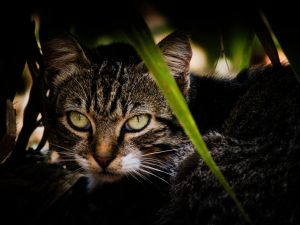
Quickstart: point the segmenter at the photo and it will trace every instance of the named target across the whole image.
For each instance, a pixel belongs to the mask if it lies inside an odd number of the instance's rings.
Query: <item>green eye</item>
[[[68,120],[71,126],[76,129],[79,130],[83,131],[87,131],[91,129],[91,125],[89,119],[84,115],[78,112],[74,111],[70,111],[68,114]]]
[[[150,120],[150,116],[146,114],[141,115],[135,116],[129,119],[125,124],[125,129],[128,131],[135,132],[139,131],[143,129],[149,124]]]

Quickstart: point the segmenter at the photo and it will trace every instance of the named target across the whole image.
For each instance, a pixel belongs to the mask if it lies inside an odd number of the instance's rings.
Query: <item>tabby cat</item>
[[[49,37],[42,42],[42,48],[45,65],[45,75],[49,90],[47,101],[47,122],[46,127],[48,131],[51,150],[59,153],[59,162],[63,164],[70,170],[88,177],[83,183],[87,182],[87,191],[79,185],[81,192],[75,199],[68,215],[74,215],[64,219],[66,223],[86,223],[85,219],[78,219],[78,215],[87,215],[96,209],[97,215],[101,215],[102,224],[119,224],[123,221],[127,221],[133,224],[153,224],[157,218],[153,215],[168,199],[168,185],[170,176],[179,158],[189,151],[193,151],[190,143],[146,67],[131,46],[123,44],[114,44],[93,49],[87,49],[72,36],[65,34],[61,34],[53,37]],[[170,35],[160,42],[159,46],[183,94],[188,98],[189,82],[189,64],[192,54],[190,44],[187,36],[178,32]],[[116,211],[119,216],[115,216]]]
[[[195,151],[145,66],[132,47],[122,44],[115,44],[94,49],[85,48],[72,36],[63,34],[48,39],[42,44],[47,80],[50,90],[47,100],[47,126],[51,149],[59,153],[61,162],[74,172],[84,174],[87,178],[74,187],[72,198],[66,199],[56,206],[55,212],[65,224],[242,224],[246,223],[230,198]],[[219,80],[213,77],[198,77],[189,74],[189,64],[192,53],[187,36],[179,32],[174,32],[158,44],[166,61],[189,105],[207,144],[215,160],[231,184],[252,220],[257,224],[299,224],[300,207],[299,202],[299,128],[300,87],[289,68],[260,67],[243,71],[231,80]],[[85,184],[90,191],[85,191]]]
[[[91,50],[83,49],[73,37],[65,35],[51,39],[44,46],[43,50],[45,61],[46,75],[50,88],[47,112],[50,147],[58,152],[63,162],[70,167],[78,167],[80,172],[88,175],[91,186],[101,183],[111,183],[127,176],[135,177],[140,180],[152,175],[164,181],[164,175],[171,171],[167,162],[171,161],[170,157],[183,148],[188,142],[166,101],[143,63],[130,46],[119,44],[106,46]],[[165,56],[166,61],[174,73],[182,91],[186,94],[189,84],[188,74],[191,50],[188,40],[185,36],[173,34],[161,42],[159,45]]]

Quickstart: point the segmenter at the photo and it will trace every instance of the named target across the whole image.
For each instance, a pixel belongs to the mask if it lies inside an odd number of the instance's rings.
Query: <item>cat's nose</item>
[[[112,162],[115,157],[103,157],[95,155],[94,157],[98,164],[104,169],[108,167],[111,162]]]

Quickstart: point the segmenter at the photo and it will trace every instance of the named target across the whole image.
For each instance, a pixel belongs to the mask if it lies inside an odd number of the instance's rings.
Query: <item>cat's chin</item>
[[[123,176],[119,174],[107,173],[92,173],[87,175],[89,183],[88,182],[88,187],[89,189],[93,189],[98,186],[107,183],[112,183],[116,182],[122,178]]]

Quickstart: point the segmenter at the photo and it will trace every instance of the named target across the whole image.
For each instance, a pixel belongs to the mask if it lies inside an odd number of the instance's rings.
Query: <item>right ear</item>
[[[164,57],[165,61],[169,67],[180,89],[185,96],[188,94],[189,84],[189,66],[192,55],[192,51],[189,38],[186,34],[180,31],[175,31],[162,40],[158,45],[161,50]]]
[[[75,38],[69,34],[65,33],[62,33],[58,35],[53,35],[44,37],[41,43],[43,57],[44,61],[46,81],[51,88],[52,85],[57,86],[67,78],[77,72],[80,68],[85,67],[90,64],[89,60],[83,50],[83,49]]]

